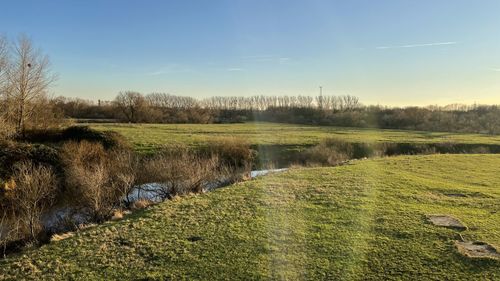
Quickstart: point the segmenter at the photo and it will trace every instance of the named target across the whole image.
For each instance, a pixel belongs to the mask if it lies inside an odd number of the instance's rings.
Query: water
[[[71,206],[61,207],[55,208],[45,213],[42,218],[42,222],[45,228],[54,231],[61,231],[65,221],[71,221],[77,224],[83,224],[88,222],[88,218]],[[159,203],[165,200],[168,196],[169,187],[165,184],[159,183],[147,183],[134,188],[126,198],[122,198],[122,201],[132,203],[140,199],[148,200],[155,203]],[[281,169],[277,169],[255,170],[250,172],[250,178],[254,178],[264,176],[273,173],[283,172],[287,170],[287,168],[283,168]],[[213,190],[231,184],[228,180],[221,179],[217,181],[204,184],[204,191],[208,192]]]
[[[257,170],[251,171],[250,176],[252,178],[258,177],[266,175],[270,173],[284,172],[285,171],[289,169],[285,168],[282,168],[280,169],[275,169]]]

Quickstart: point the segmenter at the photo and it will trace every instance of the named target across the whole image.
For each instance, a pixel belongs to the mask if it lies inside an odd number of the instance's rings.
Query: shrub
[[[26,230],[31,240],[36,241],[39,233],[42,229],[41,222],[41,216],[46,209],[51,206],[55,197],[55,192],[58,184],[55,173],[49,167],[41,165],[36,165],[29,161],[25,161],[17,164],[14,169],[14,173],[13,178],[15,183],[15,187],[9,191],[10,194],[6,196],[9,200],[15,210],[18,220]]]
[[[130,148],[128,143],[123,136],[116,132],[110,131],[98,131],[90,128],[86,126],[72,126],[62,131],[61,139],[65,141],[81,141],[96,142],[101,144],[106,149],[126,149]]]
[[[307,165],[336,165],[347,160],[352,159],[354,152],[354,148],[353,144],[343,141],[335,139],[325,139],[317,145],[313,147],[309,148],[302,152],[299,156],[299,161]]]
[[[140,170],[140,162],[136,154],[131,151],[127,150],[114,150],[109,153],[107,158],[109,171],[109,175],[110,183],[113,187],[118,193],[120,198],[123,198],[126,204],[130,204],[131,202],[129,195],[137,184],[138,176],[137,176]]]
[[[86,126],[72,126],[65,129],[50,128],[46,129],[34,129],[26,131],[23,136],[19,136],[19,140],[30,142],[43,143],[56,143],[72,141],[78,142],[83,141],[98,143],[102,144],[105,149],[128,149],[130,146],[123,136],[116,132],[110,131],[98,131]]]
[[[227,137],[228,138],[221,138],[216,141],[209,143],[204,147],[202,148],[202,152],[206,155],[216,155],[220,158],[221,163],[236,170],[250,170],[253,163],[256,158],[256,153],[251,147],[249,142],[243,139]]]
[[[5,139],[9,139],[15,136],[15,126],[11,123],[6,121],[1,115],[0,118],[0,140]]]
[[[0,178],[10,178],[13,172],[13,168],[17,162],[30,161],[37,164],[53,167],[57,173],[60,169],[60,162],[57,150],[48,146],[41,144],[26,144],[9,141],[0,141],[0,164]]]
[[[119,194],[110,183],[110,178],[108,166],[107,155],[102,145],[85,141],[77,143],[73,142],[67,143],[62,147],[63,159],[65,163],[65,184],[71,194],[77,198],[79,202],[89,214],[92,219],[99,222],[104,220],[110,216],[115,205],[119,198]]]
[[[142,183],[153,182],[161,184],[161,189],[154,190],[161,199],[171,198],[174,196],[194,192],[201,192],[206,184],[214,182],[218,179],[220,174],[219,167],[219,159],[217,155],[202,155],[186,148],[178,148],[174,151],[165,151],[148,159],[143,162],[143,169],[140,174]]]

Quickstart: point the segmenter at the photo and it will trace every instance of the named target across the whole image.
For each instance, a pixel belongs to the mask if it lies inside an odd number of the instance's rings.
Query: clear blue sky
[[[215,95],[278,95],[317,94],[319,85],[323,86],[326,94],[350,94],[359,96],[364,103],[399,105],[416,105],[458,103],[500,103],[500,0],[301,0],[197,0],[160,1],[98,0],[1,1],[0,32],[12,38],[24,32],[51,57],[53,69],[60,77],[52,90],[53,94],[94,99],[111,99],[121,90],[135,90],[147,93],[155,91],[200,97]]]

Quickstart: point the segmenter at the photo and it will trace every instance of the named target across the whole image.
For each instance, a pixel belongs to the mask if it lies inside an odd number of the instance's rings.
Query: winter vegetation
[[[103,279],[295,279],[360,279],[385,280],[413,274],[426,278],[463,280],[500,278],[497,247],[500,242],[497,203],[500,196],[498,170],[500,146],[500,107],[493,105],[460,105],[399,108],[363,105],[358,98],[351,95],[215,97],[201,99],[160,93],[144,94],[132,91],[120,92],[113,101],[90,101],[48,95],[56,77],[50,69],[50,61],[25,35],[16,40],[0,39],[0,280]],[[467,225],[458,230],[442,229],[430,224],[426,219],[432,216]],[[280,173],[252,180],[252,174],[268,174],[251,170],[279,168]]]
[[[158,280],[198,279],[223,280],[231,279],[248,280],[276,279],[297,280],[399,280],[414,277],[421,280],[494,280],[500,279],[500,261],[493,258],[469,258],[459,253],[455,246],[456,241],[483,241],[493,245],[500,245],[500,229],[498,207],[500,178],[497,169],[500,159],[497,155],[431,155],[427,156],[404,156],[358,161],[340,167],[300,168],[242,183],[205,194],[182,197],[135,213],[122,220],[88,228],[69,237],[0,261],[0,279],[11,280],[20,278],[29,280],[52,279],[112,280],[135,279]],[[429,214],[451,214],[467,226],[467,230],[461,231],[432,225],[425,217]]]

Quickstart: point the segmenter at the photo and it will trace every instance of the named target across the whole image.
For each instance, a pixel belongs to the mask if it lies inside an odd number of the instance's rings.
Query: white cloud
[[[291,58],[286,57],[283,57],[279,58],[279,63],[282,64],[289,62],[291,59]]]
[[[243,71],[245,70],[243,68],[239,68],[235,67],[236,68],[227,68],[226,70],[230,72],[234,72]]]
[[[454,45],[459,43],[457,42],[451,41],[449,42],[438,42],[419,44],[409,44],[405,45],[385,46],[379,46],[375,48],[377,49],[388,49],[407,48],[426,47],[438,46],[449,45]]]
[[[284,57],[273,55],[254,55],[252,56],[246,56],[242,57],[243,59],[258,62],[276,62],[282,64],[290,61],[292,59],[288,57]]]
[[[189,72],[193,71],[189,68],[185,66],[178,64],[173,63],[165,66],[155,71],[145,73],[146,76],[157,76],[166,74],[177,73],[182,73]]]
[[[500,72],[500,68],[490,68],[491,71]]]

